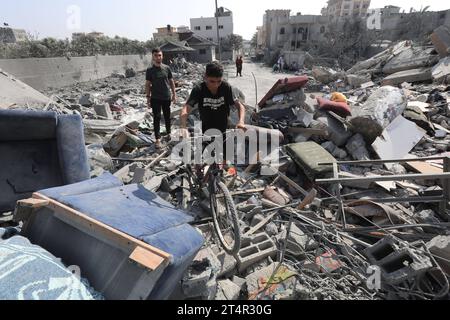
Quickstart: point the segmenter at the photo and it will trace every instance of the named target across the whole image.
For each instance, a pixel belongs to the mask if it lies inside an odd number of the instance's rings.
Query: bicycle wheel
[[[226,252],[231,255],[235,255],[240,250],[241,242],[241,237],[236,207],[229,191],[225,184],[218,180],[210,190],[210,197],[211,209],[213,217],[214,225],[218,238]]]

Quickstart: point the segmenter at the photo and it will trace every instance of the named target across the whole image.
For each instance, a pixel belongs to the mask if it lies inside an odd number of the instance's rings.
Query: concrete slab
[[[432,73],[430,68],[421,68],[419,69],[414,69],[398,72],[391,75],[387,77],[382,81],[382,85],[385,86],[390,85],[394,86],[405,82],[412,83],[419,82],[428,81],[432,79]]]
[[[7,109],[10,107],[24,107],[28,105],[35,107],[43,107],[49,102],[49,98],[44,95],[1,69],[0,70],[0,109]]]
[[[433,80],[437,81],[441,81],[443,80],[445,81],[450,74],[450,57],[447,57],[443,59],[432,69],[432,76]]]
[[[384,74],[392,74],[403,71],[420,68],[430,67],[439,61],[439,56],[435,54],[433,55],[434,48],[418,47],[409,47],[398,55],[393,58],[384,66],[383,71]]]

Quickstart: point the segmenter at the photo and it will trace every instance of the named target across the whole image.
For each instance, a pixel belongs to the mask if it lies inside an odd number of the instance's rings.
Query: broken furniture
[[[344,226],[346,225],[345,217],[345,213],[343,209],[343,203],[341,199],[339,184],[344,183],[358,183],[363,182],[367,183],[372,182],[399,181],[426,180],[432,179],[441,180],[442,186],[443,194],[439,196],[411,197],[405,198],[366,199],[364,200],[380,203],[399,203],[403,202],[414,203],[439,203],[440,214],[444,217],[449,218],[450,202],[450,157],[432,157],[434,158],[408,159],[378,160],[359,161],[329,162],[320,163],[323,167],[333,166],[333,172],[334,178],[330,179],[320,179],[315,182],[319,184],[331,184],[335,186],[336,198],[339,202],[339,211],[343,218]],[[384,165],[394,163],[408,163],[421,162],[431,159],[444,161],[444,173],[438,174],[419,174],[399,175],[377,176],[350,178],[339,178],[339,165],[359,165],[382,164]]]
[[[61,259],[65,264],[79,266],[82,274],[98,292],[104,295],[106,299],[125,300],[167,299],[181,279],[183,274],[203,244],[204,240],[201,234],[188,224],[193,218],[178,210],[140,185],[123,186],[122,182],[110,174],[105,174],[98,178],[67,186],[45,190],[34,193],[32,198],[18,201],[14,217],[15,221],[24,221],[22,234],[33,243],[42,247]]]
[[[79,115],[58,115],[53,112],[48,112],[21,110],[0,110],[0,165],[2,169],[0,173],[0,213],[12,211],[17,200],[28,198],[35,191],[79,182],[90,178],[89,171],[89,166],[85,149],[82,120]]]
[[[305,142],[288,145],[286,146],[286,150],[289,155],[295,162],[303,171],[310,180],[313,181],[319,177],[326,177],[331,175],[333,169],[332,164],[324,165],[320,165],[321,162],[326,161],[333,163],[336,161],[332,155],[322,147],[315,142],[309,141],[310,142]]]
[[[307,76],[300,76],[298,77],[292,77],[278,80],[258,104],[259,108],[263,109],[268,100],[272,99],[275,96],[281,94],[298,90],[302,88],[307,84],[309,80]]]

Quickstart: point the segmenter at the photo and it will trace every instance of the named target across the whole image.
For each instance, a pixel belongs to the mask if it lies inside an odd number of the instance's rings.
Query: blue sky
[[[155,28],[171,24],[175,26],[182,25],[189,25],[189,18],[205,16],[213,16],[215,8],[214,0],[165,0],[160,1],[148,0],[0,0],[0,25],[6,22],[15,27],[24,29],[40,38],[50,36],[62,39],[68,37],[74,32],[84,32],[99,31],[111,36],[118,35],[133,39],[146,40],[150,39]],[[256,25],[262,25],[262,17],[266,9],[291,9],[293,13],[300,12],[304,14],[320,14],[320,9],[325,6],[326,0],[307,1],[301,0],[219,0],[219,5],[228,8],[234,12],[235,33],[240,34],[249,40],[256,29]],[[382,7],[389,4],[399,6],[409,11],[410,6],[419,9],[427,5],[431,5],[431,10],[439,10],[450,9],[450,4],[440,0],[427,1],[423,0],[372,0],[372,8]],[[68,27],[68,21],[76,21],[73,14],[68,13],[68,9],[75,5],[80,11],[80,21],[79,28],[72,27]]]

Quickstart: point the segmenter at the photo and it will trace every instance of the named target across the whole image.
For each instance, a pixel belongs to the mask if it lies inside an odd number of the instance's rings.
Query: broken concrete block
[[[328,84],[337,80],[344,76],[343,75],[343,74],[335,71],[329,68],[322,67],[318,66],[314,66],[312,70],[312,76],[318,81],[324,84]]]
[[[190,298],[195,298],[204,296],[207,291],[208,293],[208,283],[211,277],[211,270],[204,270],[200,272],[194,272],[190,274],[188,278],[183,279],[182,284],[182,288],[184,295]]]
[[[436,50],[442,58],[446,57],[446,56],[450,55],[450,30],[447,26],[443,25],[441,26],[435,30],[431,36],[431,40]]]
[[[346,147],[347,150],[354,160],[370,160],[370,156],[369,152],[366,147],[366,143],[362,135],[360,134],[356,134],[347,142]]]
[[[322,128],[322,124],[328,132],[328,138],[338,147],[344,147],[347,142],[353,135],[351,131],[345,128],[343,124],[331,116],[332,115],[327,114],[327,115],[323,117],[319,117],[315,123],[313,120],[312,128]]]
[[[352,126],[352,130],[356,133],[361,133],[369,144],[373,143],[377,137],[381,135],[384,129],[388,127],[391,122],[395,120],[398,116],[402,115],[407,105],[407,100],[403,90],[389,86],[384,86],[375,91],[361,107],[354,107],[352,112],[354,116],[349,120]]]
[[[384,86],[393,86],[404,83],[404,82],[411,83],[421,82],[428,81],[432,79],[432,72],[430,68],[422,68],[420,69],[414,69],[403,71],[398,72],[391,75],[383,79],[382,84]]]
[[[309,127],[311,123],[314,119],[314,114],[306,111],[301,108],[298,108],[294,110],[294,114],[296,115],[297,119],[296,123],[300,124],[302,127],[307,128]]]
[[[94,98],[91,94],[87,93],[82,96],[81,96],[79,100],[79,104],[85,107],[92,107],[95,103],[96,102]]]
[[[218,254],[217,255],[217,259],[220,261],[221,265],[220,271],[217,273],[217,277],[227,277],[232,275],[235,271],[237,264],[237,263],[236,259],[232,256],[227,254],[227,253],[223,251]]]
[[[236,257],[238,262],[238,266],[239,272],[242,272],[254,264],[268,257],[276,257],[277,249],[275,244],[273,241],[266,233],[262,232],[251,237],[242,239],[241,244],[241,248]]]
[[[303,231],[294,224],[292,224],[289,236],[287,242],[286,248],[289,253],[297,257],[304,257],[305,252],[317,249],[318,248],[318,244],[315,239],[307,235],[305,235]],[[287,230],[284,230],[278,237],[279,240],[285,242]]]
[[[437,130],[435,134],[435,138],[440,139],[445,139],[447,135],[447,132],[443,130]]]
[[[347,152],[344,150],[337,147],[333,142],[330,141],[323,143],[321,146],[326,150],[331,153],[334,157],[339,159],[343,159],[347,157]]]
[[[433,80],[440,82],[446,81],[447,77],[450,76],[450,57],[447,57],[443,59],[432,69],[432,76]]]
[[[388,75],[403,71],[422,68],[428,67],[432,66],[438,62],[439,58],[436,54],[432,54],[434,50],[433,48],[428,48],[422,47],[412,46],[407,48],[391,59],[386,64],[383,68],[383,73]]]
[[[408,280],[413,280],[421,276],[433,267],[431,260],[422,250],[417,250],[413,248],[406,242],[397,240],[392,236],[389,235],[364,251],[364,253],[367,257],[372,265],[379,266],[381,270],[382,280],[391,285],[396,285]]]
[[[232,278],[232,282],[239,286],[242,289],[240,290],[244,290],[245,287],[246,289],[246,280],[237,276],[233,276]]]
[[[227,280],[218,281],[217,295],[216,296],[215,300],[221,300],[219,301],[230,300],[228,301],[238,300],[240,293],[241,289],[238,285],[227,279]]]
[[[358,88],[362,86],[360,85],[367,83],[371,81],[371,75],[367,73],[365,74],[348,74],[346,77],[347,83],[354,88]]]
[[[274,236],[279,234],[279,231],[277,225],[274,223],[272,222],[268,224],[267,225],[265,229],[266,233],[270,236]]]
[[[211,248],[205,248],[198,252],[191,265],[182,279],[182,291],[187,298],[195,298],[214,299],[217,289],[217,285],[216,276],[217,272],[220,268],[220,263]]]
[[[106,104],[100,104],[94,105],[94,109],[97,115],[102,117],[108,120],[112,120],[114,119],[113,116],[110,106],[107,102]]]
[[[424,224],[437,224],[437,225],[441,224],[441,222],[436,216],[434,211],[432,210],[424,210],[414,215],[415,220],[419,223]],[[435,234],[439,232],[439,229],[434,228],[430,227],[423,227],[422,229],[426,232],[428,233]]]
[[[125,71],[125,77],[128,78],[136,77],[137,73],[136,72],[133,68],[127,68]]]
[[[446,274],[450,277],[450,236],[437,236],[428,243],[427,242],[427,247],[429,251],[433,254],[436,261]]]
[[[101,175],[105,171],[114,171],[114,164],[110,156],[105,151],[102,145],[98,145],[92,144],[94,145],[89,145],[86,149],[90,165],[91,175],[97,176]]]

